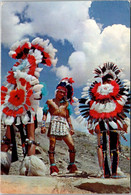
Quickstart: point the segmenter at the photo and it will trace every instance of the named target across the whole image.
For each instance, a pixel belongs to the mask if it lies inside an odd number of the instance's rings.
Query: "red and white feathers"
[[[55,66],[57,62],[57,58],[55,58],[55,54],[57,51],[48,40],[44,40],[38,37],[31,42],[29,42],[29,39],[25,39],[20,41],[18,41],[14,44],[12,46],[10,50],[9,55],[13,58],[18,60],[8,72],[7,78],[5,86],[1,86],[1,95],[2,113],[1,120],[2,118],[2,123],[6,125],[11,125],[14,121],[18,121],[15,123],[21,123],[21,120],[26,125],[29,119],[26,111],[30,111],[33,117],[39,108],[39,100],[41,93],[41,89],[44,85],[39,84],[39,80],[40,74],[43,68],[39,68],[38,66],[40,63],[47,66],[51,66],[51,65]]]
[[[104,120],[105,130],[113,129],[111,130],[120,130],[127,131],[127,117],[126,113],[128,113],[130,109],[130,99],[129,88],[124,84],[124,80],[122,83],[118,77],[120,71],[116,65],[112,63],[106,63],[101,67],[100,67],[94,71],[95,73],[95,78],[100,76],[100,82],[94,81],[91,85],[84,88],[82,94],[82,99],[81,97],[78,101],[77,99],[76,115],[77,114],[81,115],[78,117],[79,122],[83,118],[87,119],[87,127],[90,132],[100,132],[99,121]],[[88,98],[83,98],[86,97]]]

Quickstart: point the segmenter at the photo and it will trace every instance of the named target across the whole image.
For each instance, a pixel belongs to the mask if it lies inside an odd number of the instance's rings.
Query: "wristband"
[[[45,125],[45,121],[43,121],[42,126],[43,127],[47,126]]]
[[[69,128],[72,129],[73,129],[73,128],[72,124],[69,124]]]

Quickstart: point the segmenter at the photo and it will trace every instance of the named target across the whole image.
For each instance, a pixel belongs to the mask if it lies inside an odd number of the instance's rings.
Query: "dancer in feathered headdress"
[[[14,140],[14,124],[19,128],[21,134],[23,150],[25,156],[26,154],[25,149],[29,148],[28,149],[28,155],[35,154],[35,139],[34,135],[35,127],[34,121],[36,116],[37,121],[41,123],[43,114],[42,112],[42,108],[39,107],[39,101],[44,93],[43,87],[47,87],[39,82],[40,73],[43,68],[39,68],[38,66],[40,63],[47,66],[56,65],[57,59],[54,58],[57,50],[53,48],[52,44],[48,40],[44,40],[38,37],[31,42],[30,43],[28,38],[21,41],[17,41],[11,48],[9,54],[13,58],[17,60],[17,61],[8,73],[6,83],[5,85],[1,87],[1,94],[2,114],[1,116],[2,124],[7,126],[7,130],[3,140],[2,141],[2,151],[8,151],[10,145],[8,144],[13,144],[13,148],[15,148],[15,153],[11,152],[15,155],[12,155],[12,161],[17,160],[16,145]],[[24,148],[25,144],[25,139],[28,134],[28,142],[31,144]],[[23,125],[25,125],[27,131],[27,135],[25,135],[23,129]]]
[[[111,177],[109,176],[116,177],[117,175],[117,170],[119,158],[118,154],[119,146],[119,135],[127,132],[128,122],[128,118],[126,114],[129,112],[130,106],[130,101],[129,90],[127,86],[118,77],[121,72],[115,64],[111,63],[106,63],[101,67],[99,67],[94,71],[96,80],[88,87],[84,87],[83,92],[82,98],[78,100],[78,106],[76,109],[77,113],[81,115],[78,118],[78,120],[82,120],[82,118],[87,119],[87,128],[92,135],[95,132],[98,136],[98,158],[101,170],[104,170],[104,177]],[[107,134],[109,134],[109,138],[111,163],[108,163],[107,154]],[[87,98],[83,97],[87,96]],[[111,168],[110,165],[108,165],[111,164]]]
[[[53,99],[47,100],[43,110],[43,125],[41,129],[41,133],[45,133],[46,132],[46,128],[45,124],[47,116],[48,111],[49,112],[51,116],[51,120],[49,129],[48,134],[50,141],[50,145],[48,153],[49,153],[50,167],[50,174],[53,175],[57,175],[59,171],[59,170],[55,163],[54,157],[56,140],[64,140],[66,144],[67,144],[69,148],[70,158],[70,163],[67,169],[68,169],[70,173],[74,173],[77,169],[76,165],[74,164],[75,158],[75,149],[73,141],[72,136],[74,133],[73,127],[71,123],[71,117],[70,119],[71,111],[70,103],[72,103],[73,90],[72,83],[74,82],[72,78],[70,78],[66,77],[59,82],[56,88],[55,98]]]

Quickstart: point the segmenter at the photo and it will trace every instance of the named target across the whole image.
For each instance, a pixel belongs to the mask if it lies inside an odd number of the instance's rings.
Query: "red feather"
[[[26,84],[26,80],[24,78],[20,78],[19,81],[20,81],[22,86],[24,86]]]
[[[51,66],[51,60],[48,58],[46,59],[45,60],[47,66]]]
[[[16,112],[16,115],[22,114],[24,111],[23,107],[19,108]]]
[[[8,88],[4,86],[1,86],[1,91],[6,92],[8,91]]]
[[[18,90],[12,90],[10,93],[10,97],[8,101],[13,105],[15,106],[19,106],[20,105],[24,102],[25,94],[24,90],[20,89],[16,89]]]

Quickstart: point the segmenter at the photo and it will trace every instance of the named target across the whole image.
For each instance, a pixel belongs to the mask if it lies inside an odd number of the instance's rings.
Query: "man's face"
[[[63,98],[66,94],[67,93],[63,90],[58,90],[56,94],[56,95],[59,99],[63,99]]]

